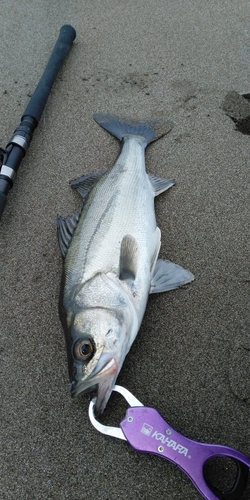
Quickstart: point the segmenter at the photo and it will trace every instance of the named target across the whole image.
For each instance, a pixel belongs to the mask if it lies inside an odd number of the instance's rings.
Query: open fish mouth
[[[118,364],[116,360],[112,357],[96,373],[92,373],[88,378],[77,381],[75,380],[70,383],[70,387],[71,395],[74,398],[81,394],[85,394],[97,390],[97,397],[96,408],[101,407],[103,402],[106,401],[107,395],[109,396],[112,391],[118,372]]]

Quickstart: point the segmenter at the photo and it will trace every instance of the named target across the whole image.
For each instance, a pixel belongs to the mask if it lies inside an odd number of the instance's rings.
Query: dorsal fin
[[[137,243],[134,237],[128,234],[124,236],[121,244],[120,255],[120,268],[119,279],[124,280],[135,280],[137,270],[138,248]]]
[[[70,182],[71,187],[79,192],[82,197],[83,201],[78,211],[72,215],[65,218],[63,217],[57,216],[57,229],[59,245],[61,252],[63,257],[65,257],[74,233],[76,227],[83,209],[84,203],[87,196],[95,184],[98,180],[106,171],[100,171],[98,172],[91,173],[71,181]]]
[[[83,208],[83,204],[82,204],[78,211],[72,215],[65,218],[63,217],[57,216],[57,230],[59,246],[63,257],[65,257],[71,241],[72,239],[73,234],[77,225]]]
[[[104,169],[103,171],[95,172],[88,174],[74,180],[70,181],[70,185],[72,188],[77,190],[84,200],[91,190],[95,184],[105,172]]]

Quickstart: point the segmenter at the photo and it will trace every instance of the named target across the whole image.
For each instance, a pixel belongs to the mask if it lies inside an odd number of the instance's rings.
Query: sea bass
[[[66,218],[58,217],[58,234],[59,244],[63,258],[63,271],[60,304],[60,316],[65,332],[68,359],[71,393],[73,397],[93,390],[97,390],[96,413],[103,413],[125,358],[139,330],[145,310],[149,294],[171,290],[192,281],[194,277],[190,272],[167,260],[157,260],[161,244],[161,233],[156,223],[154,207],[154,197],[170,188],[174,184],[173,180],[166,180],[145,172],[145,149],[148,144],[169,132],[171,124],[161,122],[136,122],[105,114],[94,114],[95,121],[122,142],[121,152],[114,165],[109,171],[89,174],[71,182],[71,186],[81,194],[83,202],[79,210],[71,216]]]

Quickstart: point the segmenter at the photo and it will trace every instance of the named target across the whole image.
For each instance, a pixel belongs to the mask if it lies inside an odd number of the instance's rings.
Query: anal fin
[[[194,276],[191,272],[172,262],[167,260],[163,260],[159,259],[156,263],[151,281],[150,293],[158,293],[172,290],[184,285],[194,280]]]
[[[174,185],[174,180],[172,179],[166,179],[160,178],[152,174],[148,174],[148,176],[151,182],[155,195],[156,196],[157,196],[170,188]]]

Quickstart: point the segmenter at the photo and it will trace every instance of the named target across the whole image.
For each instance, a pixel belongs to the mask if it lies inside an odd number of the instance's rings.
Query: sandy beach
[[[113,164],[119,151],[119,142],[98,126],[92,118],[94,111],[107,112],[139,119],[170,120],[175,125],[170,133],[148,147],[146,154],[147,170],[160,177],[175,179],[175,187],[156,198],[156,217],[162,236],[161,258],[168,259],[190,270],[195,276],[195,281],[181,289],[150,297],[141,328],[117,380],[146,405],[155,407],[173,428],[193,440],[230,446],[250,456],[250,394],[249,231],[250,137],[238,130],[222,106],[228,93],[234,91],[241,95],[250,93],[250,4],[245,0],[198,1],[144,0],[27,1],[1,0],[0,83],[1,120],[0,125],[0,145],[5,148],[15,129],[45,67],[62,25],[71,23],[77,34],[73,46],[58,76],[31,144],[21,165],[0,224],[0,426],[1,500],[52,500],[131,500],[136,499],[199,500],[201,496],[189,480],[176,466],[153,455],[139,454],[123,441],[102,435],[93,428],[88,418],[88,396],[72,400],[69,394],[67,361],[64,336],[58,313],[62,261],[57,240],[56,217],[70,215],[79,208],[80,196],[70,188],[69,181],[87,173],[108,168]],[[117,427],[124,416],[127,406],[119,395],[113,393],[101,422]],[[215,467],[208,472],[217,485],[223,474]],[[250,484],[241,499],[250,499]]]

